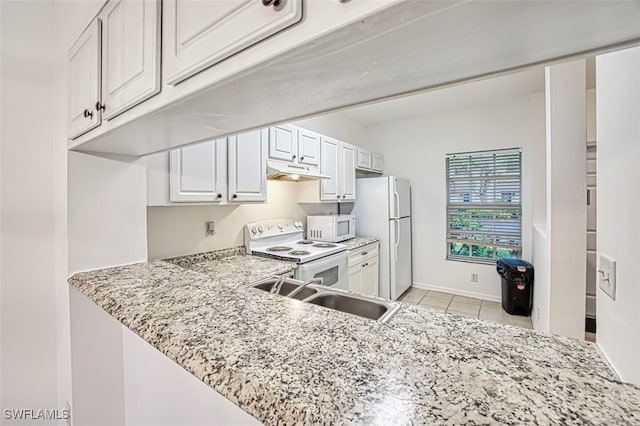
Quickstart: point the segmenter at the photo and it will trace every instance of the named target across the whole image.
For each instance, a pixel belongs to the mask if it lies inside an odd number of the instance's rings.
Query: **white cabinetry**
[[[261,423],[163,354],[108,314],[75,288],[70,288],[71,353],[73,411],[74,425],[196,425],[213,424],[257,425]]]
[[[72,139],[100,125],[103,119],[110,119],[160,91],[160,0],[110,0],[98,16],[83,33],[71,48],[68,58],[68,76],[69,110],[68,137]]]
[[[169,165],[169,202],[221,202],[227,199],[227,177],[226,172],[227,164],[227,142],[225,138],[219,140],[206,142],[171,151]]]
[[[340,147],[341,151],[340,160],[340,175],[341,201],[356,201],[356,175],[355,171],[356,167],[356,146],[342,142]]]
[[[357,157],[356,168],[360,170],[377,172],[382,173],[384,166],[384,160],[382,154],[377,153],[373,153],[368,150],[361,147],[357,147]]]
[[[348,252],[349,260],[349,276],[348,287],[349,291],[372,296],[378,296],[379,270],[379,256],[378,243],[376,242]]]
[[[100,125],[101,121],[100,112],[95,109],[96,103],[100,101],[100,82],[101,58],[100,54],[101,24],[100,18],[96,18],[82,34],[70,49],[68,57],[68,138],[74,138]]]
[[[288,162],[292,162],[296,160],[298,152],[298,129],[291,125],[282,125],[269,128],[269,158]]]
[[[100,14],[103,32],[102,39],[102,102],[105,108],[103,113],[104,119],[109,119],[159,92],[160,88],[160,0],[110,0]]]
[[[319,167],[320,163],[320,135],[314,132],[306,130],[307,129],[298,128],[298,162],[305,165]]]
[[[331,177],[329,179],[325,179],[320,182],[320,199],[323,201],[332,201],[336,202],[340,200],[341,196],[340,189],[341,191],[340,180],[341,176],[340,169],[340,164],[341,142],[327,137],[321,137],[321,146],[320,169],[321,173]]]
[[[163,70],[167,84],[176,84],[204,69],[298,22],[302,17],[302,0],[262,1],[258,0],[195,1],[183,0],[164,0]]]
[[[245,133],[230,137],[228,144],[228,185],[229,200],[236,202],[266,202],[266,165],[268,150],[268,141],[269,133],[268,129],[264,129]]]

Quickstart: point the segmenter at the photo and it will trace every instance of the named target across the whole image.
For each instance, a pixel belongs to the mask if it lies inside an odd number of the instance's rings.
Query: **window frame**
[[[517,250],[515,257],[522,258],[523,242],[522,222],[523,216],[522,207],[523,203],[522,196],[522,147],[450,153],[445,155],[446,204],[446,230],[445,234],[446,260],[462,262],[485,264],[495,264],[497,257],[498,249]],[[517,187],[519,202],[516,204],[495,202],[496,183],[501,179],[496,179],[495,166],[494,162],[494,172],[491,178],[482,180],[473,177],[473,170],[469,169],[469,186],[474,181],[481,182],[490,181],[494,186],[494,201],[490,203],[479,203],[469,202],[469,210],[480,210],[493,211],[495,221],[497,212],[502,209],[515,210],[518,217],[518,234],[517,239],[519,245],[498,244],[494,241],[489,244],[480,244],[462,243],[468,246],[468,255],[451,255],[451,244],[455,244],[455,239],[451,234],[452,210],[460,210],[460,204],[467,204],[466,198],[462,203],[451,202],[451,187],[452,181],[450,171],[450,160],[457,157],[468,157],[470,161],[475,155],[477,158],[484,157],[491,154],[495,156],[500,154],[507,155],[518,154],[518,170],[517,174],[518,182]],[[492,258],[473,256],[473,246],[494,248]],[[473,231],[469,231],[470,237],[486,237],[490,231],[480,232],[473,236]],[[510,199],[515,195],[512,191],[503,191],[511,193]],[[472,200],[472,194],[468,193],[467,198]]]

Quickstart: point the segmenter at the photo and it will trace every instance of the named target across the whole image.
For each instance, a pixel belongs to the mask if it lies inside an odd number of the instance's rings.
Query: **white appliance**
[[[311,239],[330,242],[339,242],[354,238],[356,234],[355,215],[318,215],[316,216],[307,216],[307,236]]]
[[[408,180],[392,176],[384,177],[357,179],[357,185],[356,189],[358,197],[353,210],[357,220],[356,229],[358,235],[376,237],[380,239],[379,254],[380,271],[379,278],[379,296],[393,300],[397,300],[411,285],[412,281],[411,215],[411,208],[410,185]]]
[[[294,278],[305,281],[312,278],[323,278],[323,285],[348,290],[348,273],[347,246],[343,244],[331,243],[308,240],[303,239],[304,229],[303,223],[292,219],[273,219],[246,224],[244,239],[247,253],[284,260],[293,261],[298,264],[294,273]]]

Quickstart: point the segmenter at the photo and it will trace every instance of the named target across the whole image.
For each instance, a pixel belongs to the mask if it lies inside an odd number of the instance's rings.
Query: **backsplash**
[[[284,218],[291,218],[305,222],[307,214],[324,214],[337,213],[337,204],[298,204],[296,200],[295,182],[267,181],[268,202],[258,204],[245,204],[234,206],[187,206],[147,207],[147,228],[148,256],[149,260],[206,252],[219,249],[244,245],[243,226],[247,223],[265,219]],[[207,221],[215,221],[216,234],[212,236],[205,235]]]

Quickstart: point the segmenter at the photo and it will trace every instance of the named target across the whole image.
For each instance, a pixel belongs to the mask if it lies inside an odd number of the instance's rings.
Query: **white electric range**
[[[348,275],[347,246],[343,244],[313,241],[304,239],[304,226],[302,222],[291,219],[272,219],[246,224],[244,237],[246,252],[250,254],[285,260],[293,261],[298,264],[294,273],[294,277],[304,281],[314,278],[322,278],[325,285],[347,290]]]

